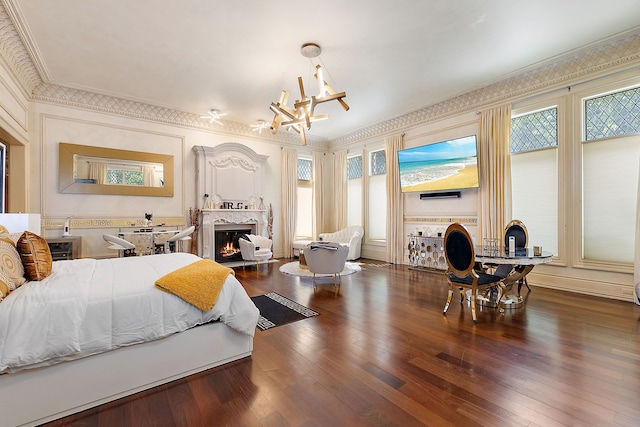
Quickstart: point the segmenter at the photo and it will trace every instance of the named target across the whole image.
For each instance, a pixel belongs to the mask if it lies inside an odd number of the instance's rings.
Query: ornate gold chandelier
[[[298,84],[300,92],[300,99],[294,102],[293,108],[287,106],[290,94],[288,90],[282,90],[280,97],[278,102],[272,102],[269,108],[275,115],[270,128],[274,135],[280,126],[284,127],[287,130],[292,129],[300,134],[302,145],[306,145],[305,129],[310,129],[312,123],[316,121],[328,119],[328,114],[322,114],[316,115],[315,110],[318,105],[330,101],[338,101],[345,111],[349,111],[349,105],[343,100],[346,96],[346,92],[337,92],[324,80],[322,67],[318,63],[314,76],[318,83],[318,88],[319,92],[317,96],[313,96],[309,99],[305,92],[302,77],[298,77]],[[301,46],[301,54],[308,58],[314,58],[319,56],[321,52],[320,46],[314,43],[307,43]]]

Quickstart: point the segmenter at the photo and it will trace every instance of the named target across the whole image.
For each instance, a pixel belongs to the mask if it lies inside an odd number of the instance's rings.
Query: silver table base
[[[487,290],[477,295],[476,300],[476,304],[481,307],[491,308],[495,308],[498,306],[497,301],[497,288],[488,288]],[[500,305],[505,309],[516,309],[521,308],[524,304],[524,298],[515,294],[506,293],[508,294],[503,295],[500,301]],[[466,291],[467,300],[470,301],[471,297],[471,290]]]

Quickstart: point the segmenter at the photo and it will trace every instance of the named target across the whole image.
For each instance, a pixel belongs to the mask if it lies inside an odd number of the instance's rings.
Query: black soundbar
[[[461,192],[459,191],[445,191],[447,192],[442,192],[424,193],[420,194],[420,199],[422,200],[436,198],[460,198],[461,196]]]

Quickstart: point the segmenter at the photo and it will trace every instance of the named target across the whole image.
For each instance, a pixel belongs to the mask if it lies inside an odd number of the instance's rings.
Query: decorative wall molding
[[[71,229],[90,228],[90,229],[101,228],[148,227],[144,223],[144,219],[136,218],[72,218],[68,221]],[[65,218],[48,217],[42,219],[42,228],[45,230],[60,230],[61,233],[65,222]],[[170,217],[166,218],[157,218],[155,222],[163,226],[172,227],[184,227],[186,222],[184,217]]]
[[[204,198],[203,209],[212,208],[211,203],[218,201],[250,203],[250,199],[261,197],[264,179],[264,169],[268,156],[259,154],[243,144],[233,143],[224,143],[213,147],[203,146],[195,146],[191,149],[196,153],[196,194]],[[205,194],[218,199],[211,201]]]
[[[410,224],[417,223],[415,224],[426,223],[442,223],[448,225],[455,222],[466,224],[477,224],[477,217],[406,217],[405,215],[404,220],[405,224]]]
[[[351,133],[331,141],[331,148],[336,149],[359,141],[385,136],[466,112],[479,110],[500,103],[504,103],[545,91],[550,91],[566,85],[574,85],[598,77],[604,73],[611,73],[634,66],[640,65],[640,27],[629,33],[556,57],[522,70],[517,74],[484,87],[450,99],[371,126]]]
[[[3,2],[0,2],[0,58],[7,69],[11,71],[18,81],[25,93],[25,96],[29,97],[37,86],[43,82],[35,66],[32,58],[29,54],[13,23]]]
[[[517,74],[481,88],[442,102],[376,124],[353,132],[331,141],[307,135],[308,148],[333,149],[374,138],[379,138],[445,118],[523,97],[592,79],[604,73],[610,73],[640,64],[640,26],[628,32],[580,49],[575,50],[519,71]],[[245,137],[256,138],[255,133],[249,125],[225,121],[224,127],[210,122],[195,114],[47,83],[38,71],[12,20],[19,17],[9,15],[4,3],[0,3],[0,58],[16,76],[26,93],[34,100],[53,103],[140,119]],[[289,145],[299,146],[299,137],[296,133],[281,131],[273,135],[260,136],[260,140]]]
[[[14,23],[19,17],[7,10],[5,2],[0,2],[0,59],[16,78],[26,97],[32,100],[85,109],[93,111],[158,122],[165,124],[252,138],[256,138],[256,132],[248,125],[224,120],[224,127],[200,118],[200,114],[192,113],[161,107],[140,102],[52,84],[47,81],[43,66],[39,71]],[[296,146],[300,145],[299,135],[293,132],[279,131],[274,135],[269,132],[258,137],[263,141]],[[310,148],[325,149],[328,143],[326,139],[307,135],[307,144]],[[10,2],[6,5],[11,6]]]
[[[256,134],[249,125],[225,120],[223,125],[210,122],[206,119],[202,119],[200,114],[191,113],[153,105],[140,102],[52,84],[44,83],[34,89],[32,96],[34,100],[105,113],[158,122],[165,124],[221,133],[237,136],[256,138]],[[269,132],[264,136],[260,136],[260,140],[299,146],[300,142],[298,134],[279,130],[275,135]],[[313,147],[324,148],[327,144],[326,140],[309,136],[306,143]]]

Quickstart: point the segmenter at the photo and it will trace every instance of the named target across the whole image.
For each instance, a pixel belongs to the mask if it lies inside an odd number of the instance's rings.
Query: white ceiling
[[[16,24],[28,37],[26,44],[37,67],[46,82],[200,114],[214,108],[228,114],[223,119],[245,124],[274,119],[267,106],[278,99],[282,89],[291,90],[290,106],[299,96],[297,76],[304,77],[307,95],[317,94],[316,83],[311,80],[313,65],[299,52],[303,42],[319,43],[325,78],[337,91],[346,91],[350,111],[346,112],[334,102],[319,106],[316,112],[330,114],[330,120],[314,123],[309,134],[328,140],[487,85],[524,68],[640,25],[640,3],[636,0],[589,0],[573,1],[551,0],[392,0],[326,0],[314,2],[271,0],[216,1],[212,0],[3,0],[18,16]]]

